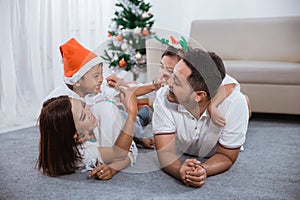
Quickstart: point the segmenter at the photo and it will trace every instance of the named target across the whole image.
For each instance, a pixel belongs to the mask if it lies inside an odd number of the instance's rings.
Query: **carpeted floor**
[[[117,199],[244,199],[286,199],[293,200],[300,199],[300,116],[276,115],[269,115],[255,114],[250,120],[245,147],[245,151],[241,153],[237,162],[230,170],[222,174],[210,177],[202,188],[189,188],[166,174],[159,169],[155,152],[143,149],[140,152],[137,166],[128,169],[115,175],[111,181],[100,181],[86,178],[88,174],[80,172],[57,178],[51,178],[44,176],[34,168],[38,153],[38,147],[39,133],[36,127],[0,134],[0,199]]]

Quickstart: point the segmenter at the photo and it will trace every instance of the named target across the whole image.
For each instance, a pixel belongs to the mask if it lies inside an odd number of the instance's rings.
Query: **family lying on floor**
[[[163,171],[180,180],[187,186],[201,187],[209,176],[221,173],[229,169],[237,159],[241,148],[245,141],[249,118],[251,113],[248,97],[241,93],[239,83],[233,78],[226,74],[224,65],[221,58],[217,54],[198,49],[174,47],[170,45],[161,56],[159,76],[151,83],[140,86],[129,87],[126,83],[115,75],[110,75],[104,79],[102,74],[103,60],[97,55],[84,47],[73,38],[59,47],[64,63],[64,83],[49,94],[43,104],[39,118],[40,141],[37,167],[45,175],[53,177],[74,173],[79,169],[89,171],[89,176],[101,180],[109,180],[119,171],[136,162],[138,154],[136,143],[147,148],[152,148],[156,150],[161,167]],[[137,97],[152,92],[157,94],[152,108],[144,106],[138,111],[137,104]],[[151,121],[153,129],[153,138],[143,138],[144,129]],[[202,163],[197,159],[187,159],[183,162],[179,159],[182,154],[195,156],[208,159]],[[120,109],[113,101],[117,96],[126,109]]]

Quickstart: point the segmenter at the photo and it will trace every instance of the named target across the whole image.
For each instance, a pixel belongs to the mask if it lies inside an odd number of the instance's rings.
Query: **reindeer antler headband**
[[[156,35],[154,35],[154,38],[161,43],[169,46],[172,46],[178,49],[182,49],[185,52],[189,51],[188,50],[188,43],[186,39],[182,36],[180,38],[179,42],[172,36],[170,36],[170,40],[165,38],[160,38]],[[170,45],[170,41],[171,39],[171,43]],[[177,47],[180,46],[181,48]]]

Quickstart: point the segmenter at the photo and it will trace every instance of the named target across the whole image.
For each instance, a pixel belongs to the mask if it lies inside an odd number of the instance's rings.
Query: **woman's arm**
[[[117,173],[121,170],[127,167],[130,163],[131,162],[129,157],[127,156],[125,159],[121,160],[116,160],[109,164],[110,165],[102,164],[96,167],[90,172],[89,177],[94,177],[101,180],[109,180]]]

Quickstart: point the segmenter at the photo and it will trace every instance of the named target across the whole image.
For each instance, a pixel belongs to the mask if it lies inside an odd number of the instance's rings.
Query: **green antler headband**
[[[174,46],[172,47],[179,48],[175,46],[180,45],[181,49],[182,48],[184,52],[187,52],[188,50],[188,43],[186,39],[182,36],[180,38],[179,42],[172,36],[170,36],[170,40],[165,38],[160,38],[156,35],[154,35],[154,38],[161,43],[169,46]],[[170,41],[171,39],[171,43],[170,45]]]

